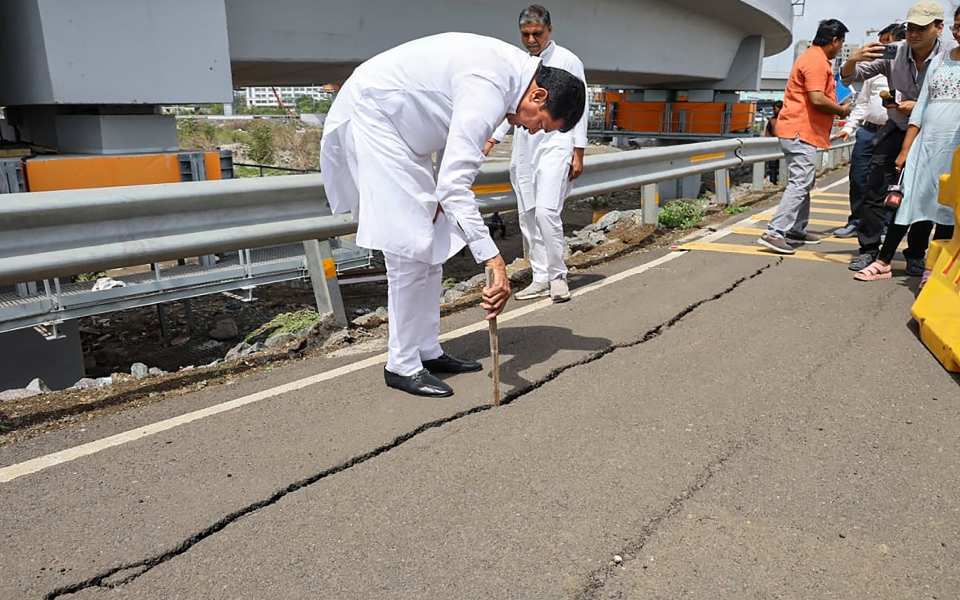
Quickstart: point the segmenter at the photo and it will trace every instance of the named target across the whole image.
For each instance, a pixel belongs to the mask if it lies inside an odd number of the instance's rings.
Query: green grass
[[[737,215],[742,213],[746,211],[746,208],[738,205],[731,204],[727,206],[723,209],[723,212],[728,215]]]
[[[658,218],[658,222],[661,227],[669,229],[688,229],[696,227],[700,224],[705,214],[705,210],[700,202],[692,201],[679,200],[670,202],[663,207],[660,212]]]
[[[308,328],[320,321],[321,317],[316,311],[308,309],[298,311],[278,314],[270,321],[262,325],[247,335],[244,339],[245,342],[252,343],[257,340],[284,333],[295,333]]]

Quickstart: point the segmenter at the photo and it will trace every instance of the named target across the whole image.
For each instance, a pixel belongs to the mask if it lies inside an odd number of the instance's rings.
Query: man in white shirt
[[[581,119],[586,86],[569,72],[541,66],[541,61],[504,42],[474,34],[446,33],[415,40],[384,52],[361,64],[343,85],[328,114],[321,144],[320,160],[326,194],[333,212],[352,212],[358,221],[357,244],[383,252],[387,269],[389,325],[388,361],[384,371],[386,385],[415,395],[450,396],[454,390],[432,373],[460,373],[481,370],[480,363],[458,359],[444,353],[438,341],[439,331],[442,263],[468,245],[477,262],[493,269],[493,284],[483,289],[483,306],[491,319],[501,312],[511,293],[504,263],[483,221],[471,187],[483,160],[482,146],[505,116],[512,124],[534,131],[570,130]],[[431,156],[442,151],[442,156],[436,176]]]
[[[856,237],[859,223],[857,216],[862,204],[869,166],[873,153],[873,145],[875,137],[888,120],[887,109],[883,106],[880,93],[890,89],[885,75],[877,75],[864,81],[861,89],[857,96],[854,108],[840,134],[844,141],[855,135],[855,144],[851,157],[849,176],[849,197],[851,212],[846,225],[834,231],[834,236],[842,238]],[[905,25],[894,23],[884,28],[879,34],[879,43],[888,44],[905,39]]]
[[[565,247],[561,212],[572,181],[582,173],[584,151],[587,143],[588,101],[585,97],[583,117],[572,131],[539,132],[533,133],[519,129],[514,133],[511,162],[511,182],[517,197],[520,226],[533,274],[533,283],[515,295],[517,300],[527,300],[549,296],[556,302],[564,302],[570,299],[564,255]],[[552,41],[552,23],[549,11],[541,5],[531,5],[522,11],[519,18],[521,41],[531,56],[538,56],[545,65],[568,71],[585,82],[583,63],[576,55]],[[509,131],[511,124],[505,120],[487,142],[483,154],[488,154],[495,144],[500,143]]]

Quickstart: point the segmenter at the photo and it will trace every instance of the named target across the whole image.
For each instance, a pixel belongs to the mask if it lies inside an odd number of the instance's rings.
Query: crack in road
[[[253,503],[228,514],[213,524],[196,533],[169,550],[136,562],[110,568],[84,581],[60,587],[46,594],[43,600],[52,600],[93,588],[114,589],[135,580],[155,567],[187,552],[198,543],[216,534],[246,516],[276,503],[287,495],[384,454],[425,432],[472,415],[494,409],[494,405],[487,404],[477,406],[446,417],[425,423],[372,450],[310,476],[287,485],[263,500]],[[784,259],[780,258],[775,262],[767,265],[746,276],[739,278],[722,291],[689,305],[666,321],[650,329],[640,337],[631,341],[610,345],[579,360],[553,369],[539,379],[505,394],[501,402],[501,406],[507,405],[556,379],[566,371],[592,363],[618,350],[627,349],[646,343],[658,337],[705,304],[716,301],[731,293],[746,282],[758,277],[771,267],[782,263]]]
[[[677,496],[662,510],[641,527],[637,538],[615,553],[624,556],[633,556],[635,560],[648,541],[659,529],[663,523],[680,512],[684,505],[706,486],[717,472],[736,454],[749,444],[741,440],[733,444],[726,450],[707,464],[690,485]],[[575,596],[575,600],[597,600],[604,590],[609,579],[615,576],[620,565],[610,563],[587,574],[587,583]],[[745,437],[749,440],[751,436],[748,430]]]

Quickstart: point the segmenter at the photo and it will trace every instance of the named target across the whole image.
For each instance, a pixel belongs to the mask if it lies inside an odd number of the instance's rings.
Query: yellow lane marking
[[[793,255],[780,255],[759,246],[717,243],[691,242],[677,247],[681,251],[693,251],[697,250],[768,257],[781,257],[787,259],[796,259],[846,265],[855,253],[849,252],[828,253],[805,250],[797,250]],[[905,266],[905,261],[895,260],[892,264],[895,270],[903,270]]]
[[[692,163],[696,163],[705,161],[709,160],[720,159],[724,158],[727,154],[724,152],[718,152],[714,153],[709,153],[691,156],[689,160]]]
[[[742,227],[736,227],[732,229],[732,233],[743,235],[758,236],[763,234],[765,230],[760,228]],[[822,238],[824,242],[854,245],[859,245],[857,238],[838,238],[831,236]]]
[[[703,250],[717,252],[752,255],[771,258],[781,256],[785,258],[794,258],[803,260],[841,264],[847,264],[852,256],[849,252],[835,253],[837,254],[802,250],[797,250],[793,255],[779,255],[758,246],[753,246],[733,244],[692,242],[681,246],[679,250]]]
[[[487,195],[501,193],[508,193],[513,190],[510,183],[497,183],[495,184],[479,184],[472,187],[473,192],[477,195]]]
[[[845,193],[821,192],[813,192],[812,195],[813,198],[827,197],[844,198],[849,199],[849,194]]]
[[[849,202],[845,201],[833,200],[823,200],[813,199],[811,204],[835,206],[849,207]]]
[[[815,225],[819,225],[838,228],[846,225],[846,221],[831,220],[819,219],[809,219],[808,224]],[[756,221],[765,221],[770,219],[771,215],[765,215],[761,218],[756,219]]]
[[[838,238],[832,235],[823,237],[823,243],[834,243],[859,246],[859,242],[856,237],[848,238]],[[731,233],[743,235],[757,236],[762,235],[766,231],[765,229],[748,227],[734,227],[731,231]],[[906,241],[900,244],[899,248],[906,247]]]
[[[849,209],[833,209],[825,208],[811,207],[811,212],[814,213],[827,214],[848,216],[850,212]]]

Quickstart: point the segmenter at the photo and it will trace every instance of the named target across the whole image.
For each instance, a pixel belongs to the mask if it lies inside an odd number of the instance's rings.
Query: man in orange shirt
[[[846,117],[851,113],[851,106],[836,103],[836,85],[831,63],[842,49],[848,29],[836,19],[821,21],[811,47],[798,57],[792,68],[785,92],[784,103],[776,124],[776,132],[786,159],[788,182],[777,210],[766,231],[756,242],[779,254],[794,254],[795,246],[819,243],[821,237],[807,232],[810,206],[810,193],[815,184],[817,148],[830,147],[830,136],[835,116]]]

